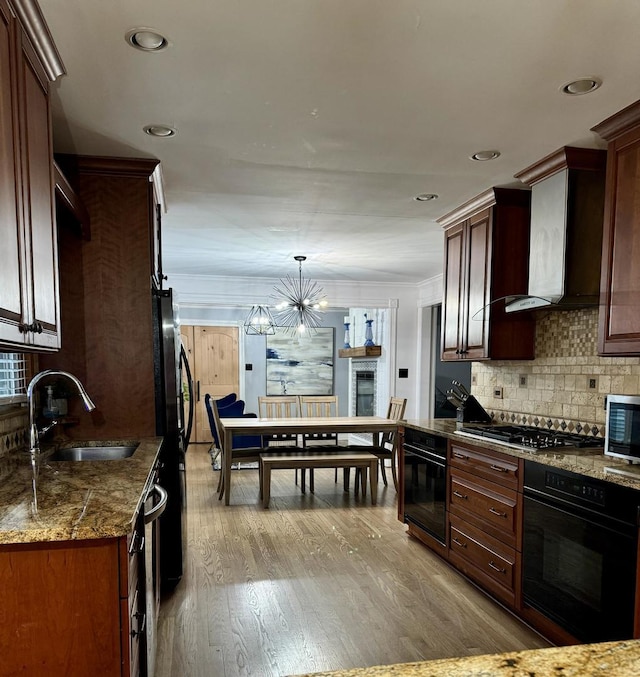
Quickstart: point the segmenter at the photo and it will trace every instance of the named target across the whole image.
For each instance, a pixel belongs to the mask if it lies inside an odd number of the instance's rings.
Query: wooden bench
[[[302,452],[298,451],[262,454],[260,456],[260,496],[264,508],[268,508],[270,500],[271,470],[276,469],[288,469],[349,468],[354,467],[362,470],[361,477],[363,495],[365,494],[367,470],[369,471],[371,499],[372,505],[376,505],[377,495],[378,473],[378,457],[366,451],[353,451],[336,449],[317,451],[309,450]]]

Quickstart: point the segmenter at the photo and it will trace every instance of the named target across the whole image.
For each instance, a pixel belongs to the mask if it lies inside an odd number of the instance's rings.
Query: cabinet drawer
[[[515,563],[516,549],[506,547],[482,532],[461,520],[453,517],[450,523],[450,550],[457,552],[459,556],[466,558],[488,576],[492,577],[501,585],[510,589],[514,589]]]
[[[450,466],[457,468],[512,489],[517,490],[522,473],[519,459],[488,450],[482,451],[455,444],[451,444],[449,455]]]
[[[451,515],[449,539],[450,547],[450,561],[465,574],[479,583],[500,599],[515,606],[520,574],[519,569],[520,563],[519,554],[514,548],[510,548],[499,541],[489,536],[465,521]]]
[[[142,527],[138,525],[129,537],[120,539],[119,548],[120,570],[120,598],[128,598],[133,590],[138,586],[138,574],[140,563],[140,554],[143,550],[144,546],[144,532]]]
[[[127,621],[122,623],[121,631],[122,635],[122,644],[123,666],[129,666],[128,673],[126,671],[122,674],[129,674],[131,677],[139,675],[140,671],[140,652],[141,638],[145,632],[145,628],[146,622],[144,604],[144,597],[138,589],[134,590],[129,598],[121,600],[121,609],[122,617]]]
[[[520,500],[517,492],[499,485],[456,469],[451,467],[449,486],[449,507],[451,512],[458,515],[487,533],[512,547],[517,547],[518,523],[520,511]]]

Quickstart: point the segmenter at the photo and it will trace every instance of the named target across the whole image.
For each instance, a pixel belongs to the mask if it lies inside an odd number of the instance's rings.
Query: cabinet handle
[[[507,513],[499,511],[492,507],[490,507],[488,511],[497,516],[498,516],[506,518],[507,517]]]
[[[506,574],[506,569],[498,566],[491,560],[488,564],[490,568],[502,574]]]
[[[136,531],[133,536],[129,549],[129,555],[132,555],[136,553],[141,553],[144,549],[145,540],[144,536],[140,531]]]
[[[452,456],[453,455],[456,458],[466,460],[470,459],[468,458],[470,457],[457,452],[453,452]]]
[[[200,400],[200,382],[198,379],[197,384],[196,390],[197,394],[196,397],[196,401],[199,402]]]
[[[43,332],[43,327],[42,323],[38,321],[35,321],[30,324],[22,323],[18,325],[18,329],[20,333],[24,333],[25,334],[31,332],[35,333],[39,333],[39,334]]]
[[[137,612],[132,615],[132,618],[137,618],[138,622],[141,617],[142,621],[138,623],[138,629],[134,630],[132,629],[130,633],[132,638],[144,634],[146,622],[146,614],[142,612]]]
[[[490,465],[490,469],[491,469],[498,472],[508,473],[510,471],[506,468],[495,465],[491,464],[493,465]]]
[[[455,496],[464,500],[468,500],[468,496],[459,492],[454,490],[453,492],[454,496]]]
[[[453,537],[452,540],[455,544],[463,548],[467,548],[467,544],[461,541],[455,537]]]

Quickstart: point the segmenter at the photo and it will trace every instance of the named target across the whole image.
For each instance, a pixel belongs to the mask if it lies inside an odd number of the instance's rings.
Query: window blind
[[[24,355],[19,353],[0,353],[0,404],[6,404],[25,400],[27,387],[27,361]]]

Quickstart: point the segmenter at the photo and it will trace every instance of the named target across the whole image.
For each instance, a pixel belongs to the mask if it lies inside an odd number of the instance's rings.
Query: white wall
[[[361,283],[323,280],[321,284],[327,297],[330,309],[365,308],[389,308],[389,345],[382,348],[387,351],[390,371],[388,389],[390,395],[408,398],[406,416],[415,419],[422,409],[420,405],[423,371],[429,367],[422,358],[421,313],[420,308],[428,296],[423,289],[433,296],[437,293],[438,282],[419,285],[403,284],[387,285],[375,282]],[[194,308],[243,308],[247,310],[254,304],[270,304],[273,287],[280,280],[271,278],[239,278],[172,275],[167,284],[174,289],[181,311],[182,321],[190,315],[195,315]],[[401,367],[408,369],[408,378],[398,379],[398,371]]]

